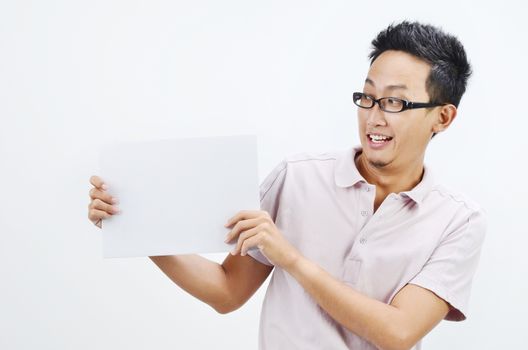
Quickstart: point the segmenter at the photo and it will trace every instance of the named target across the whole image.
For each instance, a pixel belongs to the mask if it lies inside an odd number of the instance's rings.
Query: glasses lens
[[[389,112],[398,112],[402,110],[404,105],[404,103],[402,99],[387,97],[389,98],[382,98],[380,101],[380,105],[381,109],[382,109]]]
[[[355,104],[361,107],[367,108],[371,108],[373,105],[373,100],[366,95],[361,93],[354,93],[353,97],[354,101]]]

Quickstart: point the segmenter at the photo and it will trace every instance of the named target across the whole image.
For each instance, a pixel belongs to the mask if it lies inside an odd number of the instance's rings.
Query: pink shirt
[[[416,284],[432,291],[451,305],[446,320],[460,321],[466,319],[472,279],[477,267],[486,228],[485,218],[479,206],[463,195],[456,194],[435,182],[427,166],[421,182],[411,191],[390,194],[373,215],[373,208],[376,188],[365,181],[355,166],[354,157],[360,146],[348,150],[318,154],[303,153],[287,157],[274,168],[260,185],[261,209],[268,211],[283,235],[307,258],[316,263],[332,275],[367,296],[389,304],[397,292],[408,283]],[[353,349],[357,350],[376,349],[375,346],[334,321],[312,298],[293,277],[280,268],[275,266],[263,303],[259,334],[259,350]],[[247,253],[261,263],[272,265],[257,249]],[[421,349],[421,341],[413,349]]]

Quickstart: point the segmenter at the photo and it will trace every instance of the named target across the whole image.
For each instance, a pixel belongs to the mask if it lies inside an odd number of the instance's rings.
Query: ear
[[[449,127],[456,117],[457,113],[457,108],[453,104],[449,104],[441,107],[440,112],[437,117],[437,121],[433,125],[433,130],[432,128],[433,133],[437,133],[445,131]]]

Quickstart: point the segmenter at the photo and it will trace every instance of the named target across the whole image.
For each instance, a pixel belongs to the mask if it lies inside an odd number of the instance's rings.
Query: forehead
[[[384,52],[374,61],[370,67],[365,84],[365,87],[373,88],[379,91],[396,90],[421,95],[426,93],[426,81],[430,71],[430,66],[427,62],[407,53],[400,51],[389,50]]]

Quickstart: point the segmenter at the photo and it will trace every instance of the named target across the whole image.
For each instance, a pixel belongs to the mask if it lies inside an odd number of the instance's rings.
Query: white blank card
[[[243,135],[160,140],[143,142],[125,142],[107,145],[100,149],[100,176],[108,186],[108,193],[118,198],[122,213],[104,220],[102,225],[103,257],[132,257],[181,254],[227,252],[235,245],[224,243],[225,235],[230,231],[223,226],[232,215],[241,210],[260,210],[258,181],[257,142],[255,135]]]

